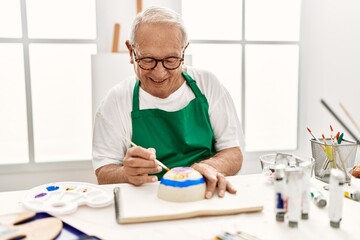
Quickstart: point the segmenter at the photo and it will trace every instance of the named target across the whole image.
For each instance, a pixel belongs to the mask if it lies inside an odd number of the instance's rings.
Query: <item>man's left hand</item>
[[[236,190],[226,178],[223,174],[219,172],[213,167],[205,163],[197,163],[191,166],[193,168],[203,175],[206,181],[206,185],[207,185],[205,197],[207,199],[209,199],[215,194],[216,190],[219,197],[223,197],[226,190],[230,193],[235,194]]]

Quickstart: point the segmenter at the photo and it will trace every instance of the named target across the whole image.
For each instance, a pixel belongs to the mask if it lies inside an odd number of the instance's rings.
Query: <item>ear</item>
[[[133,50],[132,45],[131,45],[129,40],[128,39],[125,43],[128,49],[130,57],[130,63],[133,64],[134,64],[133,54]]]

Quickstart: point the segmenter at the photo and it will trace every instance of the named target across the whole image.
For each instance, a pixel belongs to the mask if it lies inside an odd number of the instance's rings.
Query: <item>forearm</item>
[[[222,150],[216,153],[215,155],[208,159],[199,162],[199,164],[202,163],[209,165],[214,168],[219,172],[226,176],[228,176],[235,175],[241,168],[243,160],[243,156],[241,150],[237,147],[232,147],[234,148],[230,148]]]
[[[123,166],[122,166],[115,164],[109,164],[100,168],[95,171],[97,178],[99,184],[107,184],[124,183],[128,182],[127,178],[124,172]]]

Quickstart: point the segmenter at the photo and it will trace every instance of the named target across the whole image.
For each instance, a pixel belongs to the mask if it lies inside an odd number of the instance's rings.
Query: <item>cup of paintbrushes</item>
[[[357,143],[352,141],[344,140],[339,144],[328,137],[327,139],[311,139],[311,145],[312,155],[315,160],[315,168],[314,170],[316,178],[324,182],[329,183],[330,170],[333,168],[340,169],[345,175],[345,181],[350,183],[351,177],[351,171],[354,165],[355,159],[356,157]]]

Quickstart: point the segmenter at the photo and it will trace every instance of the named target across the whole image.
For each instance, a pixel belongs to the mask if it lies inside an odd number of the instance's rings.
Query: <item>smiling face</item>
[[[141,68],[137,62],[135,62],[134,51],[138,60],[145,57],[151,57],[157,59],[163,59],[169,57],[175,57],[182,58],[185,48],[182,44],[182,33],[177,27],[166,24],[156,23],[145,23],[140,25],[135,34],[136,43],[133,47],[128,40],[126,43],[130,53],[131,59],[131,63],[134,64],[134,70],[141,83],[141,88],[152,95],[161,98],[165,98],[177,90],[182,84],[185,81],[181,73],[182,69],[181,64],[177,69],[171,70],[164,68],[161,62],[158,62],[156,67],[151,70],[145,70]]]

